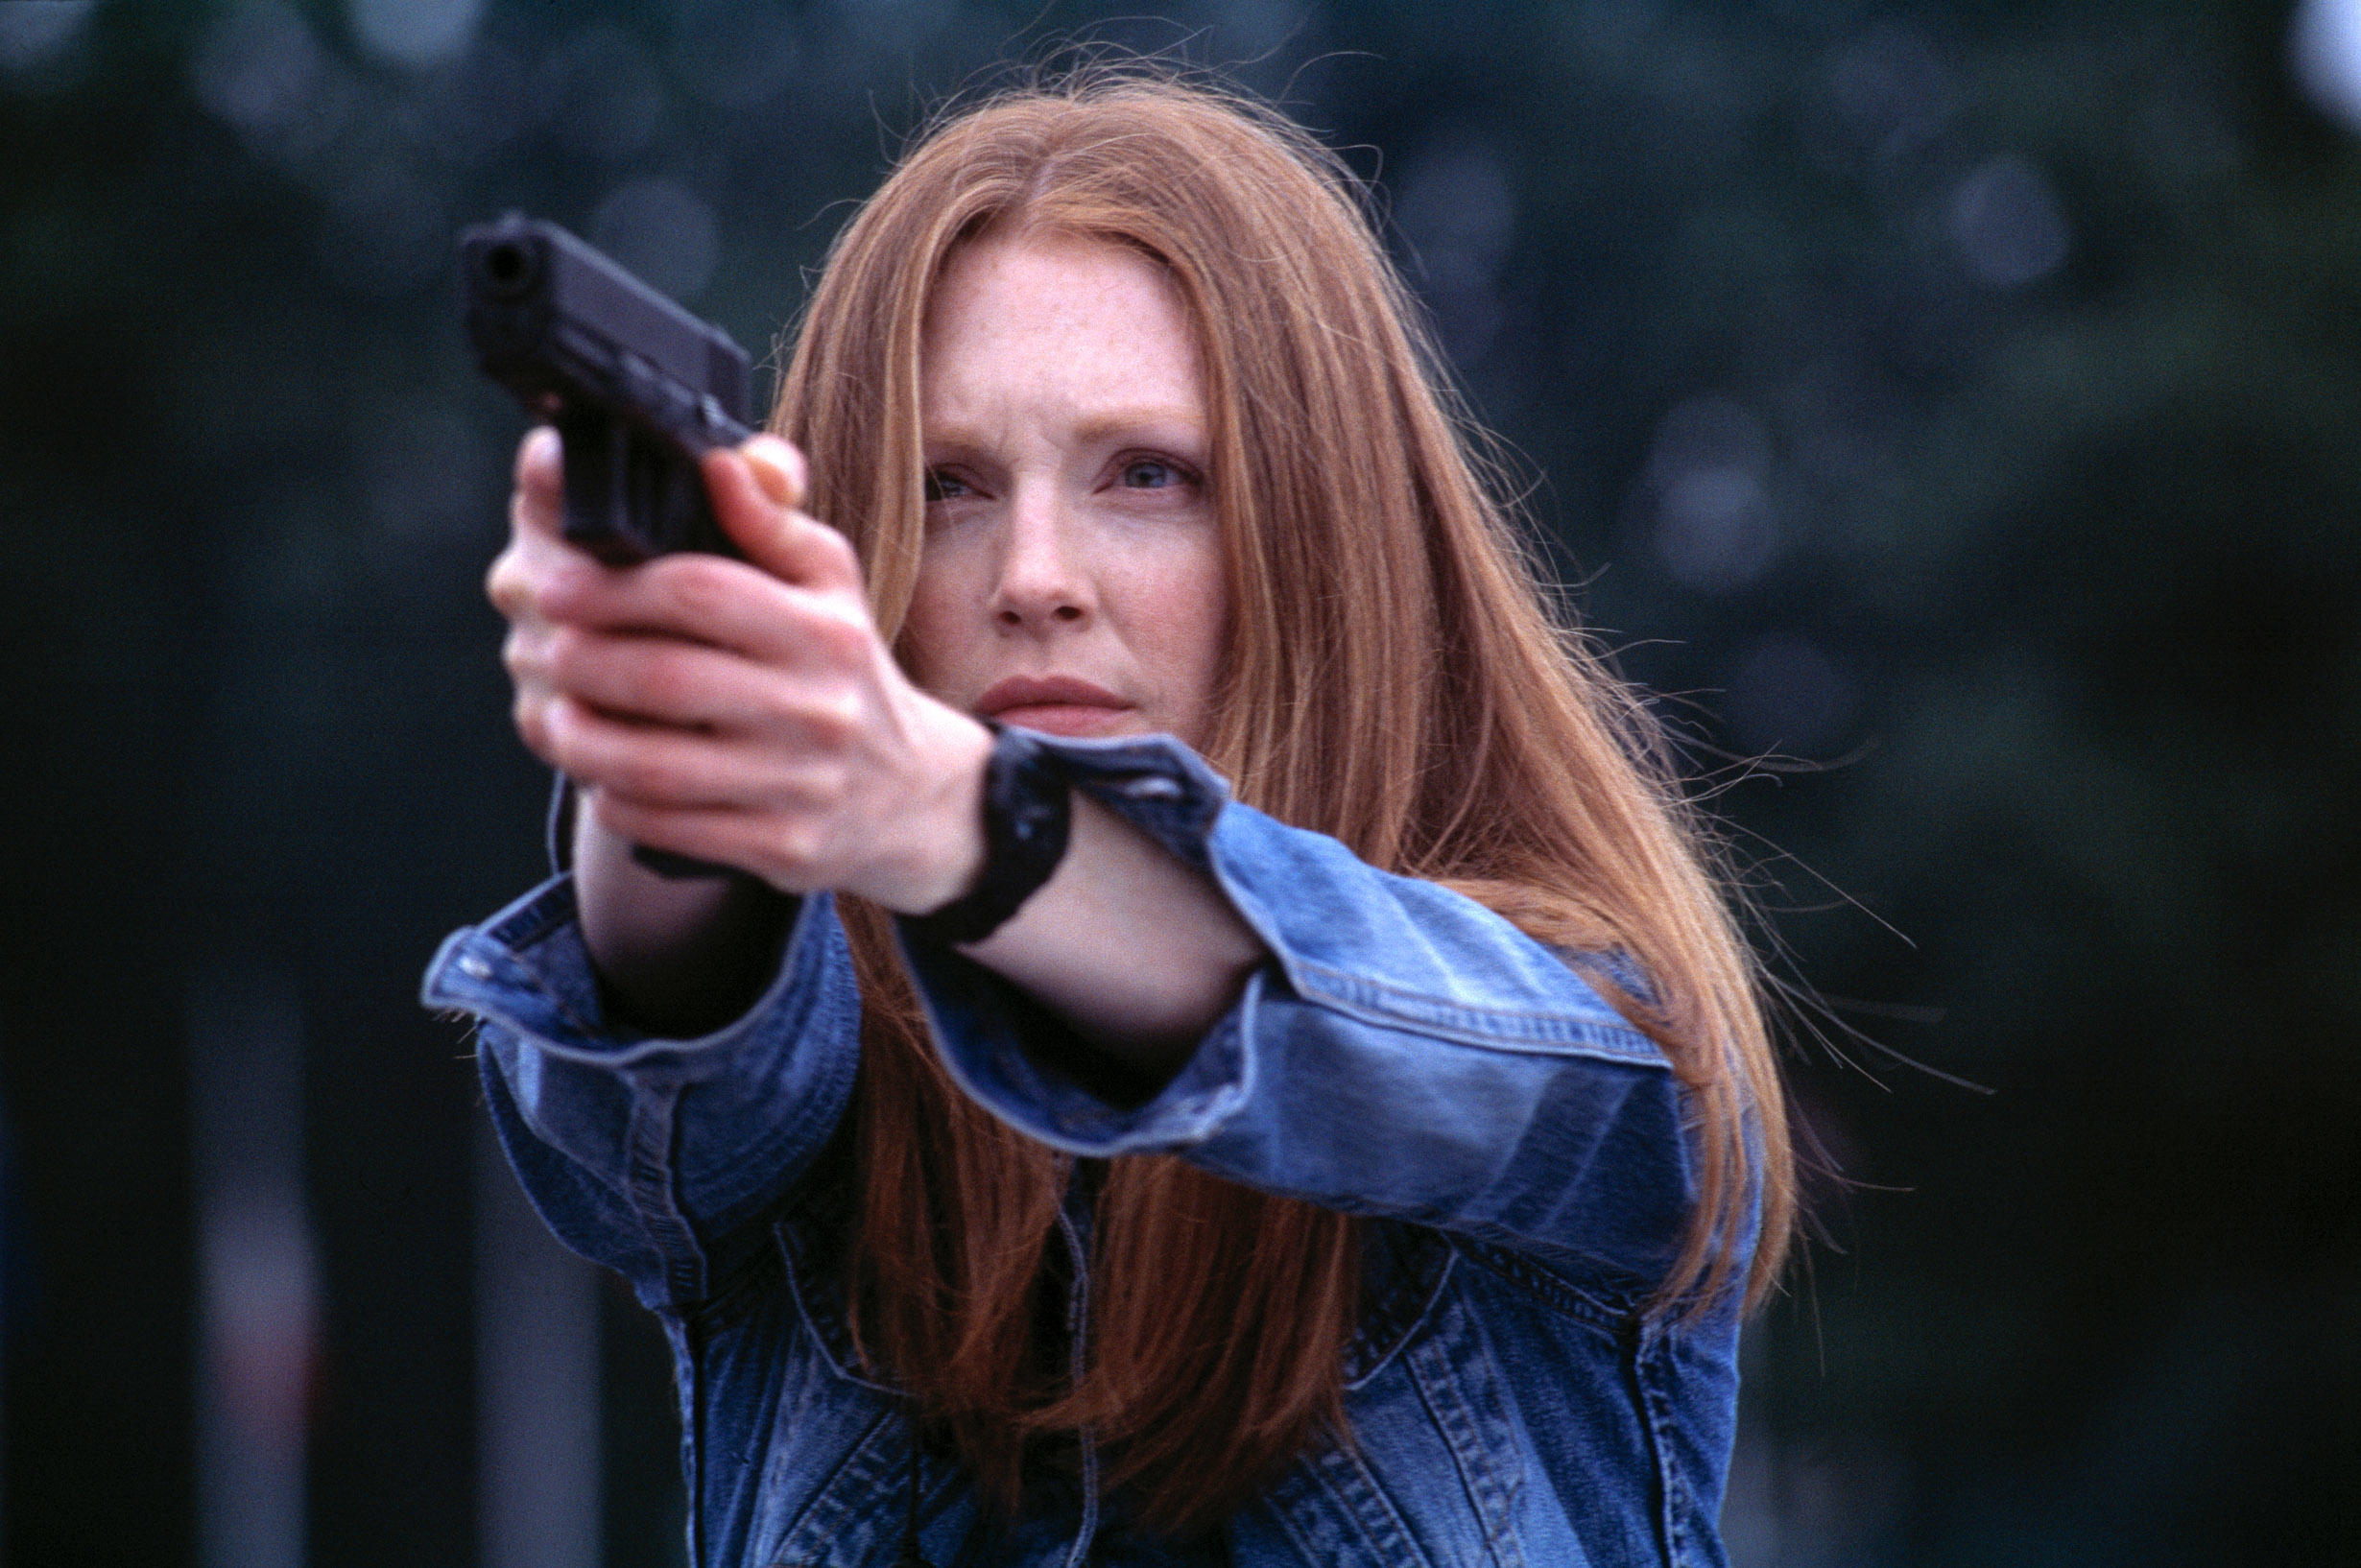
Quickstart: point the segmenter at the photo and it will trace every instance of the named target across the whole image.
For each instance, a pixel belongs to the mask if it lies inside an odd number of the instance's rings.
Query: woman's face
[[[1200,746],[1208,728],[1227,609],[1217,520],[1206,483],[1207,433],[1201,368],[1179,295],[1157,265],[1129,249],[1067,236],[1041,234],[974,243],[954,254],[935,294],[923,331],[920,392],[928,498],[926,540],[905,630],[915,679],[944,701],[985,717],[1068,736],[1164,731]]]

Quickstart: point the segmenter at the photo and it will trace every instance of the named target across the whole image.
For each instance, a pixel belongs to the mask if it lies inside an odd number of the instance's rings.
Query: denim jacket
[[[1086,1434],[1078,1462],[1031,1483],[1017,1519],[993,1523],[955,1461],[916,1447],[905,1402],[853,1355],[842,1303],[848,1186],[836,1138],[857,1065],[859,1003],[844,933],[824,893],[799,904],[775,980],[743,1019],[698,1040],[648,1038],[605,1014],[563,875],[445,942],[426,975],[424,1001],[480,1018],[479,1061],[499,1136],[537,1210],[569,1247],[624,1273],[663,1323],[675,1355],[690,1507],[690,1560],[701,1568],[882,1564],[896,1560],[914,1490],[920,1545],[930,1563],[1309,1565],[1364,1568],[1723,1563],[1716,1525],[1733,1432],[1735,1310],[1674,1318],[1640,1310],[1675,1251],[1694,1192],[1682,1094],[1664,1057],[1559,956],[1454,892],[1371,869],[1336,843],[1231,803],[1220,779],[1175,741],[1051,741],[1085,791],[1214,880],[1271,955],[1176,1077],[1148,1102],[1129,1109],[1097,1098],[1025,1045],[1042,1015],[1003,981],[953,953],[904,942],[942,1055],[958,1084],[1019,1130],[1080,1158],[1170,1152],[1228,1179],[1367,1217],[1362,1314],[1344,1366],[1350,1441],[1318,1443],[1211,1538],[1180,1544],[1135,1529],[1121,1489],[1102,1495]],[[1076,1183],[1060,1224],[1075,1364],[1089,1334],[1087,1184]]]

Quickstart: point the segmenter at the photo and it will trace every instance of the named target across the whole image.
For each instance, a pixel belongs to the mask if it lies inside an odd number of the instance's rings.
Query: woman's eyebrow
[[[1077,421],[1072,432],[1081,442],[1095,443],[1143,437],[1170,444],[1199,447],[1206,441],[1206,423],[1201,412],[1181,404],[1144,405],[1094,412]],[[926,451],[943,456],[987,454],[995,443],[990,429],[996,421],[984,418],[970,419],[956,416],[925,424],[920,437]]]
[[[1182,405],[1145,405],[1095,414],[1077,424],[1077,434],[1085,440],[1099,440],[1143,432],[1185,436],[1191,442],[1203,441],[1206,423],[1201,412]]]

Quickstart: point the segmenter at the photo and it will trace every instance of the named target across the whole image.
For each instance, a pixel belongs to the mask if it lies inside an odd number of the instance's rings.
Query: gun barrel
[[[747,436],[751,362],[728,335],[656,292],[602,253],[556,225],[512,213],[495,223],[469,229],[460,239],[467,329],[483,368],[540,413],[550,398],[609,403],[692,452]],[[633,393],[646,393],[652,406],[640,408]]]

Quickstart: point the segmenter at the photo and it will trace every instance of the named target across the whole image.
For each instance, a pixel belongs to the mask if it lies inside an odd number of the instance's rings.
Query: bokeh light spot
[[[390,63],[413,67],[424,67],[452,60],[466,53],[482,12],[482,0],[348,0],[348,13],[355,37],[368,53]]]
[[[2296,12],[2290,35],[2290,58],[2297,79],[2317,107],[2351,131],[2361,134],[2361,0],[2301,0]]]
[[[1966,178],[1953,192],[1949,215],[1950,234],[1969,270],[1978,279],[1999,290],[2016,289],[2044,277],[2063,263],[2070,248],[2070,232],[2060,202],[2043,174],[2019,157],[2004,155],[1991,159]]]

